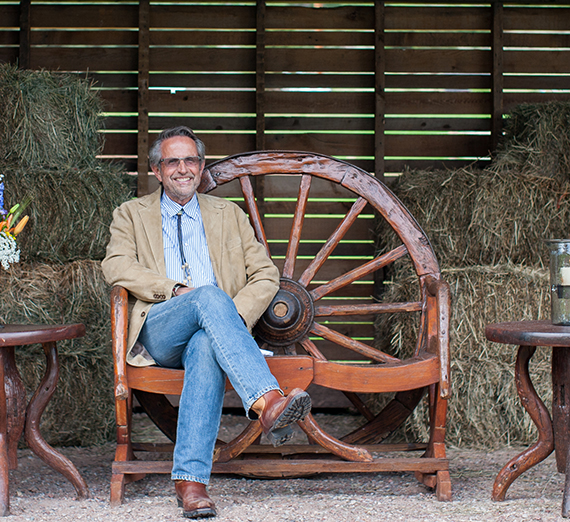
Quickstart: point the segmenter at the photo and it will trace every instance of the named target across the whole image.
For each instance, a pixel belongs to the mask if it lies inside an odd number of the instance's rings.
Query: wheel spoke
[[[305,270],[298,281],[303,286],[307,286],[346,233],[364,208],[368,202],[364,198],[360,197],[353,205],[342,221]]]
[[[404,244],[395,249],[374,259],[373,260],[350,271],[343,275],[336,278],[329,282],[318,287],[310,292],[312,298],[315,301],[330,293],[339,289],[399,259],[409,252]]]
[[[282,276],[288,278],[293,278],[295,263],[298,252],[302,228],[310,189],[312,178],[310,175],[302,175],[301,182],[299,188],[298,202],[296,208],[288,246]]]
[[[305,337],[299,341],[301,345],[309,355],[313,356],[315,359],[327,361],[326,357],[319,350],[316,346],[308,337]]]
[[[327,340],[349,349],[376,361],[386,363],[400,362],[399,359],[384,353],[367,345],[326,327],[318,323],[314,323],[311,329],[311,333],[322,337]]]
[[[384,313],[415,312],[422,310],[422,302],[417,301],[415,302],[387,303],[377,303],[346,305],[319,305],[315,306],[315,317],[337,316],[360,315],[364,315]]]
[[[263,244],[269,257],[270,255],[270,251],[268,245],[259,210],[256,202],[253,188],[250,176],[241,176],[239,179],[247,210],[258,241]]]

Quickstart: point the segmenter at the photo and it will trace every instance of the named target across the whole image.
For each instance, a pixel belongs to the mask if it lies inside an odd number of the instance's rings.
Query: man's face
[[[193,196],[200,183],[202,171],[204,167],[204,161],[199,161],[193,164],[188,165],[183,161],[171,161],[177,158],[196,158],[198,154],[195,142],[190,138],[183,136],[178,136],[167,139],[161,144],[161,156],[162,160],[157,167],[153,166],[152,169],[158,179],[162,184],[166,195],[171,199],[181,205],[185,205]]]

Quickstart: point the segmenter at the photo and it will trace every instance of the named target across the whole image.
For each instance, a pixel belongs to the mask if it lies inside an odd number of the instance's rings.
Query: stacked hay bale
[[[4,174],[6,207],[31,195],[32,201],[27,211],[31,219],[18,240],[21,250],[21,262],[7,270],[0,270],[0,323],[85,323],[87,332],[84,338],[59,343],[60,378],[56,392],[42,418],[42,433],[52,445],[86,445],[103,442],[112,436],[114,421],[112,385],[113,373],[110,342],[109,290],[101,274],[100,261],[104,256],[112,210],[130,196],[121,167],[97,159],[103,147],[102,134],[101,101],[89,82],[72,75],[40,71],[19,70],[11,65],[0,65],[0,171]],[[39,345],[17,348],[17,364],[29,394],[36,389],[45,369],[43,353]]]
[[[490,447],[508,444],[529,444],[537,439],[534,425],[520,404],[514,384],[514,366],[516,348],[489,342],[484,335],[485,324],[497,322],[550,318],[550,306],[547,238],[569,238],[570,223],[570,103],[551,103],[518,107],[507,120],[506,139],[489,167],[483,170],[461,169],[454,171],[410,171],[403,174],[393,189],[427,234],[438,258],[444,279],[450,284],[452,292],[451,343],[452,355],[452,398],[449,404],[448,442],[452,444]],[[417,337],[415,318],[381,317],[378,322],[377,344],[384,349],[409,355]],[[409,263],[400,263],[393,267],[384,298],[388,301],[413,301],[417,280]],[[550,350],[538,349],[530,364],[531,374],[538,393],[548,405],[551,401]],[[426,438],[427,410],[424,405],[416,410],[405,426],[393,437],[413,439]],[[379,224],[378,234],[380,249],[391,249],[399,243]]]

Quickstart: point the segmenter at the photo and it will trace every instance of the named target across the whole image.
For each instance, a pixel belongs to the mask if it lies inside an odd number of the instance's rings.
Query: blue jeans
[[[214,447],[220,423],[225,386],[226,374],[241,399],[248,416],[252,405],[264,394],[279,387],[256,343],[243,323],[232,300],[225,292],[214,286],[203,286],[177,297],[152,305],[138,339],[161,367],[184,368],[184,383],[180,400],[176,442],[173,457],[172,479],[193,481],[208,484],[211,471]]]

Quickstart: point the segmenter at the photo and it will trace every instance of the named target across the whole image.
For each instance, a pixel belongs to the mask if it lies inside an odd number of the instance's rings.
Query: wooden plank
[[[18,47],[8,48],[4,48],[0,47],[0,63],[16,63],[18,56]]]
[[[219,30],[216,26],[216,29],[208,30],[201,29],[196,31],[186,29],[176,30],[170,29],[166,31],[151,27],[150,40],[152,46],[161,46],[170,47],[183,45],[186,46],[255,46],[255,31],[251,30],[237,30],[225,31]]]
[[[479,156],[489,150],[489,137],[484,135],[426,135],[385,135],[386,156],[432,157],[451,156]],[[328,155],[337,154],[341,150],[354,155],[364,156],[374,154],[373,135],[314,134],[271,134],[266,137],[266,142],[268,149],[281,150],[298,150],[312,151]]]
[[[123,71],[119,74],[112,73],[96,72],[89,72],[88,76],[95,84],[96,88],[112,89],[136,89],[138,85],[137,74],[137,70],[131,71]],[[81,73],[81,77],[85,77],[85,73]]]
[[[401,6],[387,5],[386,10],[386,30],[433,30],[437,31],[452,30],[488,30],[491,26],[491,14],[489,9],[480,5],[476,6],[453,5],[421,7],[416,3],[409,6]]]
[[[224,132],[231,131],[255,131],[255,117],[229,117],[224,114],[219,114],[214,117],[178,116],[151,116],[150,123],[152,129],[163,129],[179,125],[188,125],[197,132],[208,131]]]
[[[417,89],[444,89],[453,90],[480,89],[491,89],[492,84],[490,71],[477,74],[463,74],[459,75],[449,74],[388,74],[386,78],[386,86],[390,89],[400,89],[404,90]]]
[[[368,31],[364,32],[337,31],[325,32],[321,30],[306,31],[276,30],[268,29],[267,34],[267,46],[329,46],[359,47],[366,46],[372,48],[375,44],[373,26],[370,26]],[[404,31],[400,32],[386,32],[385,37],[385,45],[389,47],[458,47],[490,47],[491,43],[489,35],[485,33],[453,32],[444,33],[440,32],[417,32]]]
[[[538,7],[534,6],[526,7],[520,5],[510,6],[505,6],[504,31],[521,30],[536,31],[543,30],[564,32],[568,32],[568,21],[570,18],[570,10],[567,6],[563,7],[555,7],[556,3],[552,1],[551,5],[546,5]]]
[[[234,3],[227,5],[216,3],[211,5],[203,4],[181,5],[164,5],[154,4],[151,13],[151,28],[169,28],[200,29],[205,28],[236,29],[249,29],[254,30],[256,25],[256,12],[254,6]]]
[[[498,144],[502,137],[502,133],[503,125],[502,121],[503,117],[503,92],[504,56],[503,21],[504,15],[503,6],[503,2],[494,2],[492,5],[493,16],[492,31],[493,44],[492,48],[493,54],[493,64],[492,73],[493,85],[492,92],[493,102],[491,133],[491,144],[492,150],[496,150]]]
[[[265,92],[266,88],[265,84],[266,70],[265,58],[266,54],[266,33],[265,28],[266,22],[265,18],[266,14],[266,5],[265,0],[258,0],[256,3],[256,91],[255,95],[256,105],[256,150],[265,150],[265,134],[266,130],[265,125],[266,110],[265,97]],[[259,200],[259,204],[263,205],[263,194]]]
[[[226,72],[218,73],[218,71],[209,71],[205,74],[200,72],[196,73],[186,73],[185,71],[178,74],[155,72],[151,74],[151,84],[153,88],[160,87],[172,88],[172,87],[201,89],[206,88],[213,90],[226,89],[249,89],[251,90],[255,88],[255,72],[228,74]]]
[[[543,73],[547,74],[566,73],[570,72],[570,51],[549,50],[547,51],[504,51],[504,64],[505,72],[516,73]]]
[[[32,27],[61,28],[94,28],[98,27],[105,28],[138,28],[138,5],[116,4],[109,6],[100,6],[95,4],[77,3],[71,5],[61,4],[54,5],[46,4],[34,4],[32,11]]]
[[[138,41],[137,31],[129,28],[123,30],[92,29],[90,30],[36,30],[31,33],[31,41],[32,45],[39,45],[62,46],[70,45],[81,46],[93,46],[98,47],[103,45],[136,46]]]
[[[330,48],[300,49],[268,48],[267,55],[268,71],[313,72],[341,72],[369,71],[373,70],[374,56],[373,49],[338,49]],[[394,48],[386,50],[386,72],[416,72],[463,73],[477,73],[488,72],[491,64],[491,58],[488,51],[476,49],[405,49]]]
[[[200,72],[209,71],[230,71],[234,72],[238,71],[251,72],[255,71],[255,52],[251,49],[245,48],[171,48],[158,47],[150,49],[150,70],[169,71],[196,71]]]
[[[124,112],[137,113],[137,90],[117,89],[112,90],[102,90],[99,92],[104,104],[105,110],[111,112]]]
[[[374,100],[371,93],[306,92],[299,93],[289,92],[267,92],[267,112],[273,114],[284,114],[286,107],[288,114],[374,114]],[[491,100],[489,93],[473,92],[386,92],[386,105],[388,114],[490,114]]]
[[[274,5],[267,9],[267,28],[276,28],[287,29],[291,28],[302,29],[372,29],[374,17],[371,7],[357,6],[330,7],[325,4],[312,4],[307,7],[285,6]]]
[[[382,180],[384,178],[385,168],[384,158],[385,156],[385,130],[386,98],[386,71],[385,67],[386,63],[385,28],[385,7],[384,2],[375,2],[375,8],[374,12],[375,20],[375,63],[374,67],[375,79],[375,100],[374,129],[374,173],[376,177]]]
[[[504,100],[504,108],[505,112],[510,112],[514,107],[523,103],[529,103],[533,104],[538,103],[542,103],[554,101],[562,101],[566,102],[570,101],[570,93],[505,93]]]
[[[74,48],[48,48],[36,47],[31,54],[31,68],[36,69],[44,68],[62,71],[96,71],[130,71],[137,70],[137,48],[100,48],[88,47],[80,50],[81,52]]]
[[[20,26],[19,37],[19,47],[18,64],[21,69],[28,69],[30,66],[30,44],[31,22],[31,0],[21,0],[20,5],[20,18],[19,22]]]
[[[225,91],[215,92],[199,91],[195,92],[184,91],[180,91],[173,94],[165,91],[158,91],[150,90],[149,111],[152,113],[162,113],[175,112],[182,113],[187,112],[207,113],[211,112],[218,113],[255,113],[255,97],[253,92],[234,91],[232,92]]]
[[[17,46],[19,42],[19,32],[14,30],[0,30],[0,48],[4,46]]]
[[[384,457],[375,459],[371,462],[353,462],[329,459],[291,459],[274,461],[274,459],[257,459],[235,460],[223,463],[215,462],[211,473],[233,474],[250,473],[265,475],[285,473],[302,475],[308,473],[329,473],[340,472],[344,473],[357,472],[415,472],[432,473],[439,470],[445,470],[449,468],[447,459],[423,458],[393,458]],[[129,462],[113,462],[112,471],[116,474],[172,473],[172,461],[154,461],[138,460]]]
[[[3,5],[1,9],[2,11],[1,26],[4,28],[19,28],[20,9],[19,5],[13,4],[6,4],[8,5]]]
[[[568,32],[564,33],[549,33],[545,34],[535,33],[517,33],[505,32],[504,37],[504,43],[506,48],[511,47],[534,47],[551,48],[570,47],[570,35]],[[570,16],[570,11],[567,15]]]
[[[414,159],[396,160],[386,159],[386,172],[398,174],[402,173],[404,169],[408,168],[414,170],[458,169],[469,165],[473,165],[483,169],[489,165],[489,159],[484,159],[487,154],[480,156],[481,160],[476,162],[472,159],[458,160],[445,160],[435,159],[431,160],[427,159]],[[386,183],[390,184],[390,179],[388,178]]]
[[[390,114],[490,114],[491,110],[491,98],[488,93],[468,92],[414,92],[410,93],[400,92],[389,92],[387,95],[387,107]]]
[[[552,76],[530,76],[518,75],[514,76],[506,75],[504,78],[504,86],[505,90],[522,89],[530,89],[543,90],[548,89],[563,90],[567,90],[569,86],[568,75]]]
[[[138,113],[137,136],[137,170],[138,174],[137,181],[137,196],[149,194],[148,165],[149,141],[149,47],[150,43],[149,30],[149,22],[150,4],[149,0],[139,0],[138,61]]]

